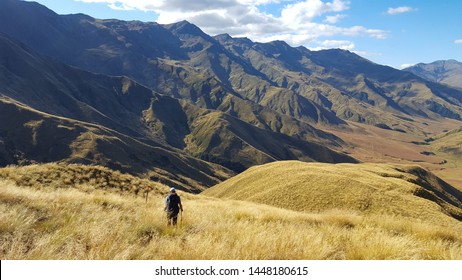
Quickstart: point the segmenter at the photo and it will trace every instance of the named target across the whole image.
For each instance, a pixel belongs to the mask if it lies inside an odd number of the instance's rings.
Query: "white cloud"
[[[457,39],[459,40],[455,40],[454,43],[457,44],[462,44],[462,39]]]
[[[238,0],[236,1],[243,4],[252,5],[261,5],[273,3],[280,3],[282,1],[286,1],[284,0]]]
[[[337,23],[342,19],[346,17],[346,15],[342,14],[338,14],[334,15],[330,15],[326,16],[325,20],[323,22],[330,24],[335,24]]]
[[[335,25],[339,20],[347,15],[343,14],[349,9],[350,2],[346,0],[203,0],[199,1],[195,0],[74,0],[91,3],[107,3],[112,9],[132,9],[155,12],[158,16],[157,21],[164,24],[186,20],[197,25],[207,33],[213,35],[224,33],[228,33],[232,36],[239,37],[247,37],[255,41],[266,42],[273,40],[283,40],[292,45],[306,45],[320,38],[339,36],[355,37],[360,36],[366,36],[382,40],[388,36],[388,32],[382,30],[372,29],[363,26],[341,27]],[[265,4],[279,3],[282,9],[280,15],[276,16],[262,11]]]
[[[356,54],[368,59],[372,59],[383,56],[383,53],[377,52],[363,51],[353,50],[352,52],[356,53]]]
[[[310,50],[314,50],[314,51],[318,50],[329,49],[334,49],[332,48],[340,49],[349,50],[351,51],[355,49],[355,45],[353,42],[345,40],[323,40],[325,41],[313,42],[317,45],[315,47],[311,47]]]
[[[135,10],[135,9],[129,6],[128,6],[124,3],[108,3],[108,5],[111,9],[116,10],[128,11],[129,10]]]
[[[331,12],[336,12],[343,11],[349,8],[349,2],[340,0],[335,0],[332,2],[324,2],[320,0],[306,0],[304,1],[300,1],[293,4],[286,5],[283,9],[281,13],[281,17],[284,22],[289,23],[296,23],[311,22],[314,18],[326,13]]]
[[[398,69],[403,69],[416,65],[414,64],[404,64],[400,65],[400,68]]]
[[[387,13],[387,14],[392,15],[400,14],[414,11],[417,9],[407,6],[400,6],[402,7],[392,8],[388,8]]]

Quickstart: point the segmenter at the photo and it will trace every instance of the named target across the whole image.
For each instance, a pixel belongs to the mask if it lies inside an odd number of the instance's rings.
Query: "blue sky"
[[[303,45],[314,50],[329,48],[343,48],[354,52],[375,62],[397,68],[422,62],[426,63],[443,59],[455,59],[462,62],[462,1],[458,0],[348,0],[181,0],[37,0],[42,4],[60,14],[84,13],[97,18],[114,18],[126,20],[156,21],[160,23],[169,23],[183,20],[187,20],[197,25],[207,33],[211,35],[227,33],[235,37],[247,37],[255,41],[265,42],[273,40],[283,40],[294,46]]]

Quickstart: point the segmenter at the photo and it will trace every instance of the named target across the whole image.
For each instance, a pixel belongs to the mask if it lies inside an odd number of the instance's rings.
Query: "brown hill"
[[[431,145],[435,149],[440,152],[448,154],[459,157],[462,156],[462,128],[458,128],[460,129],[455,129],[441,134],[428,139],[427,140]]]
[[[294,161],[272,163],[254,167],[226,181],[203,192],[203,195],[256,202],[298,211],[321,212],[329,210],[356,211],[366,215],[395,215],[407,218],[443,223],[453,220],[462,220],[462,192],[449,185],[434,175],[419,167],[411,166],[396,166],[381,164],[340,164],[306,163]]]
[[[148,179],[144,179],[100,166],[75,164],[53,163],[48,164],[21,166],[11,166],[0,169],[0,180],[3,182],[11,182],[18,186],[25,188],[39,189],[42,188],[52,192],[56,190],[76,189],[88,192],[96,190],[101,190],[123,194],[131,194],[143,196],[149,202],[149,196],[167,195],[170,187]]]
[[[462,178],[461,174],[462,162],[462,128],[458,128],[436,135],[430,138],[425,139],[428,149],[427,149],[430,153],[434,154],[442,159],[439,166],[434,168],[436,173],[454,186],[461,190],[462,190]]]
[[[0,99],[0,119],[9,121],[0,121],[0,164],[4,166],[10,164],[27,164],[47,162],[55,162],[103,165],[118,170],[137,174],[175,186],[193,192],[197,192],[207,186],[215,184],[228,177],[233,173],[228,169],[193,158],[182,153],[155,143],[148,144],[101,126],[54,116],[40,112],[9,100]]]

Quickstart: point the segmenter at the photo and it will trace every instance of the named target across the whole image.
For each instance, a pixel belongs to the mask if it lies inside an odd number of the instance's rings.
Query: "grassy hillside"
[[[249,202],[214,198],[181,193],[185,210],[178,228],[168,228],[162,210],[164,196],[168,190],[167,186],[141,180],[134,177],[98,167],[44,165],[25,168],[9,167],[0,171],[0,259],[7,259],[462,259],[462,228],[459,222],[446,226],[423,219],[401,219],[398,215],[365,214],[360,211],[348,210],[319,211],[315,213],[293,211]],[[147,185],[152,189],[147,203],[140,195],[134,196],[136,188]],[[131,188],[124,188],[129,181]]]
[[[390,215],[430,222],[442,225],[460,224],[462,217],[462,193],[430,173],[419,167],[411,166],[396,166],[380,164],[339,164],[305,163],[294,161],[288,161],[268,164],[251,168],[244,172],[218,185],[206,190],[203,194],[217,197],[243,200],[266,204],[296,211],[313,212],[320,212],[332,210],[347,211],[358,211],[365,215]]]
[[[280,160],[296,159],[306,161],[337,162],[357,162],[354,158],[333,149],[341,149],[344,142],[332,134],[321,131],[305,123],[292,119],[282,118],[273,112],[265,115],[262,111],[259,123],[250,123],[241,120],[242,116],[237,117],[222,112],[203,109],[190,104],[185,101],[180,102],[181,105],[172,106],[170,98],[159,99],[151,103],[151,108],[145,111],[144,118],[146,123],[152,131],[163,131],[168,144],[177,143],[176,148],[182,148],[190,155],[214,163],[219,164],[236,172],[240,172],[254,165]],[[278,129],[270,128],[274,124],[279,127]],[[253,115],[250,107],[249,114]],[[273,132],[277,130],[281,132]]]
[[[95,159],[94,154],[102,150],[90,145],[76,145],[66,148],[67,141],[59,142],[62,151],[52,153],[45,147],[39,145],[34,147],[35,158],[56,158],[62,160],[66,150],[84,148],[80,152],[81,160],[117,168],[106,163],[110,161],[115,162],[134,173],[139,173],[140,169],[148,170],[157,169],[170,173],[187,175],[181,178],[183,187],[188,184],[186,180],[198,181],[205,186],[211,186],[218,182],[203,179],[212,173],[188,164],[186,159],[191,156],[223,165],[219,169],[229,168],[239,172],[253,165],[266,163],[276,159],[281,160],[298,159],[296,160],[331,162],[355,162],[352,158],[330,149],[341,149],[343,141],[333,135],[315,128],[308,124],[259,106],[252,106],[241,99],[230,99],[225,103],[231,108],[239,108],[239,114],[232,110],[226,113],[201,108],[187,102],[159,94],[125,77],[112,77],[90,73],[62,64],[36,53],[20,43],[0,34],[0,95],[12,103],[17,103],[54,116],[94,124],[104,130],[108,129],[123,134],[127,142],[140,142],[130,147],[124,147],[117,153],[105,153],[104,160]],[[17,122],[24,117],[18,115],[24,112],[20,111],[9,115],[15,124],[14,128],[29,128],[33,124]],[[131,151],[133,146],[159,146],[162,150],[144,149],[144,155]],[[47,133],[56,137],[67,132],[48,126]],[[34,136],[39,143],[44,136],[43,129],[33,128]],[[174,157],[179,154],[185,159],[176,158],[179,163],[171,163],[163,157]],[[0,156],[0,165],[18,163]],[[120,143],[112,143],[115,147],[105,147],[106,152],[122,148]],[[0,137],[6,134],[5,141],[12,141],[11,131],[5,131]],[[26,146],[22,137],[15,137],[14,141],[19,145]],[[171,165],[178,166],[181,163],[188,168],[177,167],[175,172],[171,172]],[[256,143],[255,139],[267,139],[263,142]],[[31,156],[22,149],[17,148],[21,153]],[[81,136],[78,132],[74,132],[73,137]],[[42,122],[37,117],[36,126]],[[38,160],[38,162],[48,162],[53,160]],[[0,130],[4,130],[4,125],[0,125]],[[52,140],[45,143],[53,145]]]
[[[34,163],[55,162],[90,164],[95,164],[161,181],[192,192],[198,192],[207,186],[211,186],[234,174],[230,170],[186,155],[180,151],[170,150],[166,147],[154,142],[147,144],[125,135],[101,126],[46,114],[9,100],[0,99],[0,119],[9,121],[0,122],[0,165],[4,166],[10,164],[26,165]]]
[[[455,129],[445,133],[436,136],[428,140],[433,148],[440,152],[460,157],[462,154],[462,128],[458,128],[460,129]]]
[[[436,171],[439,175],[452,184],[462,190],[462,178],[461,174],[462,166],[462,128],[457,128],[444,133],[439,134],[428,139],[427,140],[432,152],[438,156],[444,159],[444,164]]]

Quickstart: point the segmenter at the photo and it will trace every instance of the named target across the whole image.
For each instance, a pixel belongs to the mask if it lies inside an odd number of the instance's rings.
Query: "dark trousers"
[[[173,226],[177,225],[177,222],[179,211],[167,211],[167,220],[169,225],[175,225]]]

